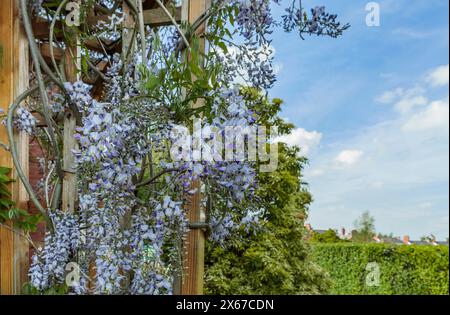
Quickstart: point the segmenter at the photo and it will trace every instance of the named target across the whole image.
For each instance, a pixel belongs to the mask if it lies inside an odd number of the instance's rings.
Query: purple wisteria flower
[[[31,135],[35,129],[36,123],[37,122],[35,118],[28,110],[23,107],[19,107],[16,112],[16,115],[14,120],[14,124],[16,128],[27,133]]]

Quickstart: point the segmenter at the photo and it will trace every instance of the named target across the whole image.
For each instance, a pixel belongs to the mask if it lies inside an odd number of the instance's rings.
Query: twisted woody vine
[[[339,23],[336,15],[327,13],[324,7],[305,8],[299,0],[213,0],[210,7],[193,23],[177,22],[173,12],[179,1],[155,1],[170,18],[171,25],[156,28],[143,24],[141,1],[101,0],[62,1],[20,0],[21,16],[28,37],[33,65],[30,89],[17,98],[6,113],[1,114],[7,127],[10,143],[9,147],[18,175],[46,224],[45,242],[34,254],[29,272],[31,289],[39,294],[58,287],[66,293],[85,294],[173,294],[173,281],[183,273],[183,242],[190,227],[186,215],[189,196],[200,190],[201,202],[206,214],[208,242],[225,247],[230,237],[243,237],[262,228],[265,223],[264,205],[259,202],[255,193],[260,162],[237,159],[219,159],[207,160],[195,158],[195,150],[190,152],[190,158],[173,160],[170,149],[178,139],[177,125],[193,131],[195,118],[222,134],[228,128],[254,126],[259,123],[259,114],[254,105],[255,99],[246,97],[246,90],[250,89],[264,96],[276,81],[270,36],[276,27],[302,39],[310,35],[337,37],[350,26]],[[15,129],[26,132],[41,145],[45,153],[40,165],[45,174],[38,187],[32,187],[22,170],[13,136]],[[50,22],[50,66],[44,59],[38,47],[42,40],[35,38],[31,21],[37,17]],[[78,65],[78,81],[69,80],[64,72],[64,64],[55,57],[55,48],[64,49],[76,45],[81,53],[70,60]],[[67,171],[76,175],[76,196],[74,211],[63,211],[62,182]],[[65,119],[68,113],[74,117],[76,145],[68,152],[64,148]],[[88,44],[94,40],[103,43],[122,43],[123,52],[93,51]],[[65,277],[68,263],[76,263],[80,270],[80,278],[67,288]],[[209,144],[210,137],[200,137],[202,152],[209,149],[221,154],[224,148],[216,148]],[[109,19],[98,20],[94,25],[87,22],[93,12],[107,14]],[[271,11],[275,5],[285,9],[281,20],[277,21]],[[73,154],[74,165],[70,171],[64,167],[65,154]],[[201,35],[198,31],[205,22],[208,28]],[[107,64],[103,71],[98,71],[97,64]],[[197,188],[191,184],[196,181],[202,183]],[[235,149],[238,144],[231,142],[230,149]]]

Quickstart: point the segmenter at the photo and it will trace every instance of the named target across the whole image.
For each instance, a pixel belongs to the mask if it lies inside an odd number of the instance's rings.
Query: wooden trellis
[[[0,9],[0,107],[6,111],[15,98],[28,87],[29,73],[28,43],[20,21],[19,8],[19,0],[3,0]],[[0,294],[20,294],[23,283],[27,280],[27,275],[29,260],[29,245],[25,239],[12,231],[8,225],[0,228]],[[203,290],[204,233],[203,229],[192,229],[188,235],[185,249],[186,253],[183,264],[185,277],[176,283],[175,292],[183,294],[201,294]],[[65,122],[64,161],[63,208],[71,212],[75,208],[73,196],[76,192],[74,175],[70,171],[72,160],[70,151],[76,144],[71,136],[75,126],[74,117],[66,117]],[[194,24],[210,5],[210,0],[183,0],[182,6],[170,9],[177,23],[184,20]],[[143,0],[143,9],[144,24],[155,28],[172,24],[166,13],[160,8],[155,0]],[[50,22],[36,17],[32,22],[33,31],[36,38],[41,41],[40,48],[41,53],[47,63],[51,66],[50,44],[48,43]],[[74,65],[74,58],[69,57],[77,54],[77,47],[67,47],[66,52],[54,46],[53,51],[54,57],[57,61],[66,60],[66,76],[69,81],[77,81],[77,65]],[[126,42],[128,38],[124,37],[121,41],[95,40],[84,42],[85,46],[92,51],[106,52],[110,54],[122,52],[123,48],[130,44]],[[28,174],[29,156],[29,140],[25,132],[16,134],[16,141],[24,171]],[[203,217],[200,202],[200,190],[189,201],[188,218],[193,223],[199,223]],[[19,207],[28,209],[28,195],[18,179],[15,184],[11,186],[13,197]],[[101,20],[107,20],[108,16],[99,9],[88,13],[88,25],[94,25]],[[13,167],[13,163],[10,154],[0,147],[0,166]],[[94,94],[97,86],[102,84],[101,77],[92,78],[85,76],[80,78],[87,83],[94,85]],[[0,141],[8,144],[5,126],[0,126]],[[107,63],[101,62],[94,64],[99,73],[106,72]],[[55,31],[55,39],[63,39],[62,33]],[[197,32],[203,32],[205,28],[200,26]],[[55,29],[61,29],[62,25],[57,23]],[[193,186],[199,187],[201,183],[193,183]],[[124,12],[128,11],[124,0]],[[123,23],[134,23],[134,21],[127,20]],[[13,168],[12,177],[17,178]]]

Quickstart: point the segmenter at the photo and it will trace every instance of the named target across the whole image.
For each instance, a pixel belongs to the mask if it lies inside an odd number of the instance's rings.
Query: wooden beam
[[[49,39],[51,21],[45,20],[41,18],[37,18],[32,20],[33,33],[34,33],[35,38],[40,39]],[[63,36],[63,32],[61,31],[62,27],[62,25],[60,21],[55,22],[54,34],[54,38],[57,39],[61,39]]]
[[[203,229],[191,229],[188,233],[186,241],[186,255],[183,260],[184,264],[184,276],[181,285],[181,295],[199,295],[203,294],[204,270],[205,232]],[[204,222],[205,218],[204,210],[201,205],[201,183],[198,179],[190,185],[196,192],[188,200],[188,211],[187,215],[190,223],[197,223]],[[183,18],[187,18],[189,23],[193,23],[210,5],[210,0],[183,0]],[[205,42],[201,39],[200,44],[200,50],[205,50]],[[194,108],[201,104],[193,104]]]
[[[51,67],[53,67],[53,65],[51,61],[50,51],[50,47],[48,43],[47,43],[40,45],[40,51],[43,57],[47,64]],[[64,58],[65,54],[63,50],[59,48],[54,48],[54,56],[56,61],[59,62]],[[100,61],[96,66],[98,70],[104,73],[105,73],[107,68],[108,62],[106,61]],[[82,79],[85,83],[93,85],[97,82],[97,78],[95,79],[85,76],[83,76]],[[92,64],[95,64],[95,62],[91,60]]]
[[[84,83],[96,86],[99,83],[103,82],[101,78],[96,74],[95,73],[92,77],[85,75],[82,76],[82,79]],[[101,61],[96,65],[93,63],[100,72],[105,73],[107,72],[108,64],[109,66],[109,61]],[[95,92],[94,91],[90,91],[93,92]],[[92,93],[95,94],[97,93]],[[95,86],[94,89],[95,90]]]
[[[110,54],[116,53],[120,53],[121,49],[120,41],[112,42],[114,41],[104,39],[100,39],[101,43],[96,39],[90,39],[83,42],[87,49],[102,53],[103,53],[105,49],[107,53]]]
[[[40,51],[45,61],[51,66],[52,66],[50,52],[50,45],[47,43],[41,44]],[[64,56],[64,50],[63,50],[59,48],[55,47],[53,48],[54,56],[56,61],[61,61]],[[99,70],[103,72],[106,68],[107,62],[102,61],[98,63],[97,67]],[[95,64],[95,62],[91,60],[92,63]]]
[[[144,10],[145,9],[149,9],[157,7],[157,5],[155,0],[144,0],[143,3]],[[58,4],[54,4],[54,0],[44,0],[43,3],[52,4],[53,4],[53,7],[56,7],[57,5]],[[165,3],[167,3],[171,1],[172,0],[164,0]]]
[[[144,1],[143,2],[143,8],[146,9],[152,9],[157,8],[159,7],[156,1],[154,0],[146,0]],[[166,4],[170,2],[172,0],[163,0],[162,2]]]
[[[154,27],[168,26],[172,24],[171,20],[167,16],[161,8],[157,7],[158,8],[148,9],[143,11],[144,19],[144,24]],[[39,17],[32,20],[32,25],[35,37],[38,39],[49,40],[49,31],[51,22]],[[89,26],[89,28],[93,30],[100,20],[108,23],[109,15],[103,14],[101,15],[89,15],[86,21]],[[63,40],[62,24],[59,20],[55,23],[54,36],[54,40]],[[173,7],[169,6],[168,8],[175,20],[179,23],[181,22],[181,7]],[[103,51],[101,47],[96,40],[89,40],[84,42],[87,48],[100,52]],[[105,46],[109,47],[113,42],[109,40],[101,39]]]
[[[171,21],[165,13],[163,9],[159,8],[155,8],[157,9],[144,10],[143,12],[144,18],[144,23],[153,27],[157,27],[173,25]],[[181,23],[181,7],[171,8],[169,7],[168,9],[171,13],[177,23]]]
[[[168,26],[172,24],[170,20],[161,8],[156,8],[152,9],[148,9],[143,11],[144,20],[144,24],[154,27]],[[92,27],[96,25],[100,21],[108,22],[108,15],[98,15],[96,16],[92,16],[87,19],[87,23]],[[170,11],[177,22],[181,22],[181,7],[172,8],[170,7],[167,9]]]
[[[47,43],[45,43],[40,46],[40,51],[45,61],[50,65],[52,65],[51,58],[50,49],[50,45]],[[55,60],[57,61],[61,61],[64,55],[64,51],[62,49],[55,47],[53,47],[53,51]]]
[[[28,43],[20,22],[18,0],[3,0],[0,11],[0,48],[1,52],[0,57],[0,107],[6,111],[13,100],[28,87]],[[22,286],[27,279],[28,267],[28,257],[29,245],[19,234],[12,232],[9,228],[0,227],[0,294],[20,294]],[[14,136],[23,170],[28,174],[28,137],[23,131]],[[23,209],[27,209],[28,196],[21,182],[17,180],[11,187],[12,196],[17,206]],[[9,153],[0,148],[0,165],[13,168],[12,177],[17,178],[13,166],[12,159]],[[8,144],[5,126],[0,126],[0,141]]]
[[[120,52],[120,41],[115,42],[107,39],[101,38],[101,43],[96,39],[88,39],[83,42],[86,47],[90,50],[103,53],[105,49],[107,53],[111,53]],[[33,21],[33,26],[34,34],[37,39],[45,40],[49,40],[49,32],[50,22],[40,19]],[[62,32],[55,31],[54,41],[60,41],[64,39]],[[98,17],[92,17],[89,19],[95,19]],[[60,22],[58,22],[57,25],[61,26]],[[46,43],[42,45],[49,45]],[[102,17],[107,17],[105,16],[99,16]]]

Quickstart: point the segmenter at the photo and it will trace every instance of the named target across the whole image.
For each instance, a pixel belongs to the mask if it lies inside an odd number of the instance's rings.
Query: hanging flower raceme
[[[239,25],[240,33],[246,40],[251,41],[255,38],[259,43],[263,43],[266,39],[265,36],[271,33],[271,28],[274,23],[271,13],[270,6],[272,2],[276,2],[278,1],[264,0],[246,0],[244,1],[238,1],[239,11],[237,18],[237,24]]]
[[[29,134],[31,135],[33,132],[35,128],[36,124],[36,120],[34,116],[26,109],[23,107],[19,107],[17,110],[16,115],[14,120],[14,124],[18,130],[24,131]]]
[[[78,81],[74,83],[66,82],[64,86],[70,98],[70,101],[74,103],[80,111],[84,112],[90,107],[93,100],[90,93],[90,86],[86,84],[81,81]]]
[[[71,257],[76,254],[80,244],[81,238],[79,219],[76,215],[60,211],[50,211],[49,213],[54,229],[54,233],[47,232],[45,239],[45,245],[43,249],[38,250],[33,257],[31,266],[29,271],[32,285],[41,290],[49,288],[52,284],[63,284],[65,281],[65,268]]]

